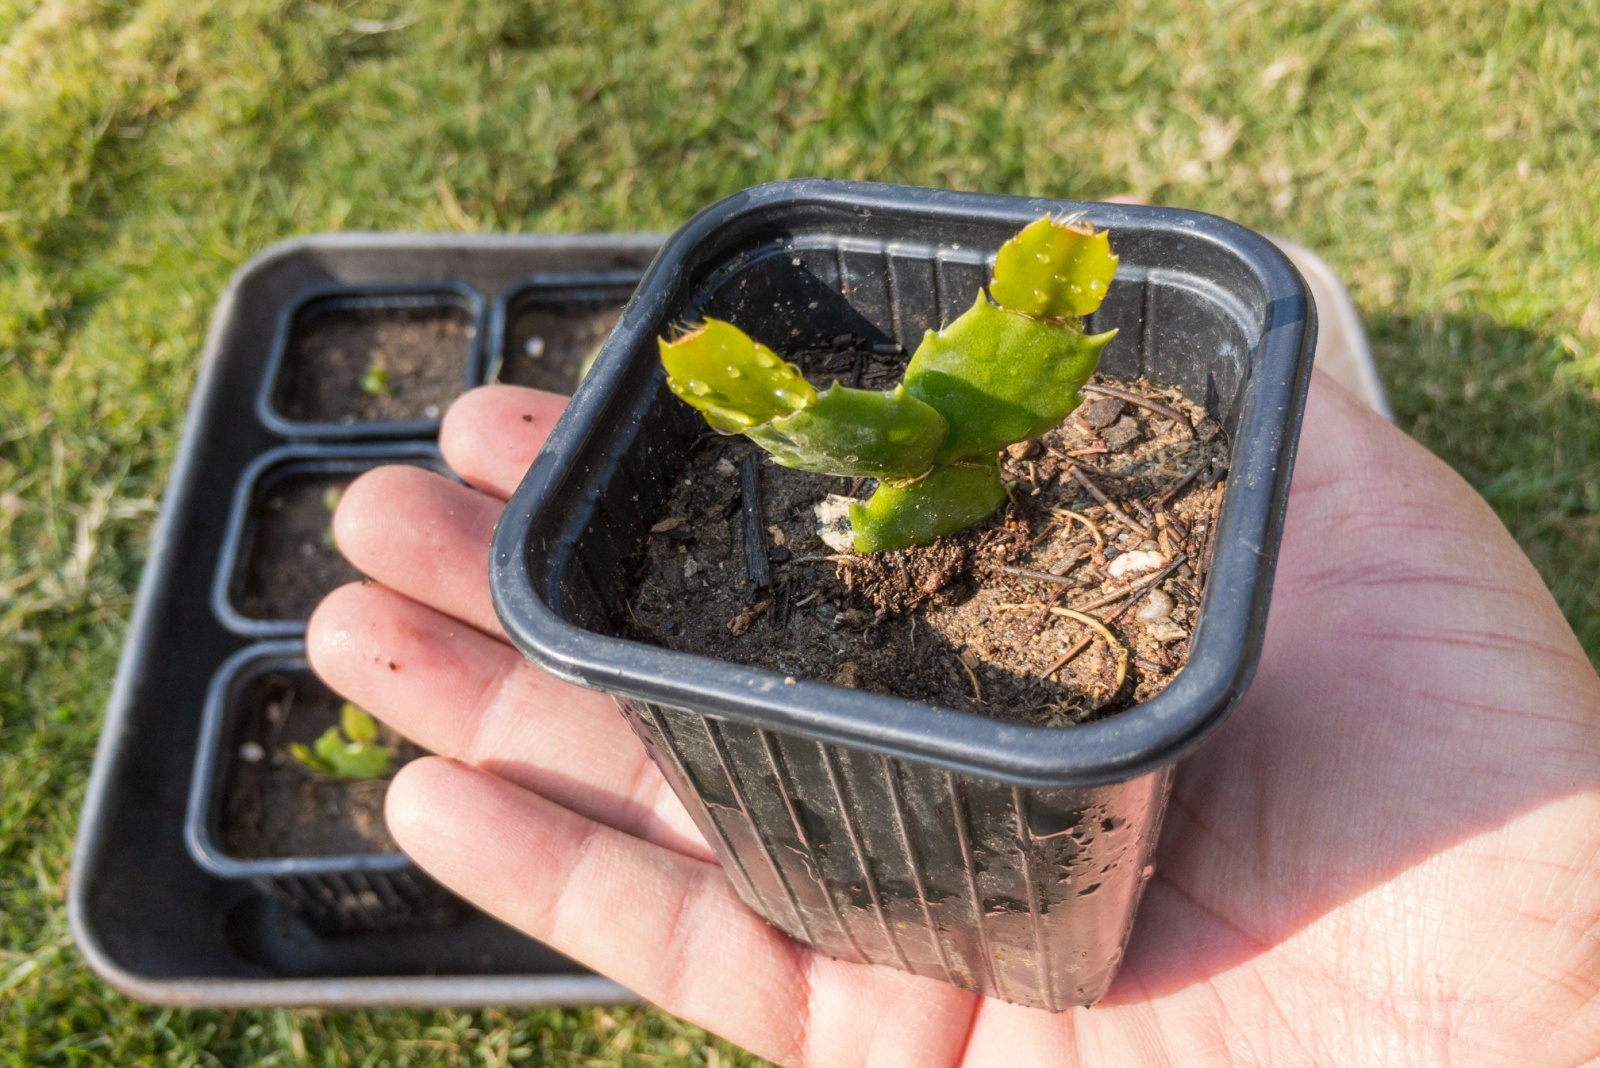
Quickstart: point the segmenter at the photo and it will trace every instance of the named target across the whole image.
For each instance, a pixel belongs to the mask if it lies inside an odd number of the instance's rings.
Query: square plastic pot
[[[621,310],[635,291],[643,271],[625,269],[619,270],[578,273],[543,273],[532,275],[510,290],[492,306],[489,320],[491,362],[490,381],[511,381],[506,374],[508,366],[526,357],[516,351],[519,319],[529,312],[542,313],[558,325],[582,321],[598,313]],[[571,396],[580,381],[579,368],[555,367],[534,387]]]
[[[1098,1001],[1114,979],[1152,863],[1174,764],[1218,725],[1246,690],[1259,654],[1315,336],[1312,307],[1298,273],[1268,241],[1234,224],[1198,213],[809,180],[762,185],[730,197],[691,220],[664,247],[586,381],[506,509],[491,554],[492,594],[508,633],[529,657],[559,677],[611,693],[717,853],[743,900],[781,929],[832,956],[901,968],[1024,1005],[1056,1010]],[[671,325],[710,315],[732,321],[781,353],[819,345],[842,333],[908,347],[970,305],[1002,240],[1044,213],[1081,212],[1110,234],[1122,266],[1090,329],[1121,331],[1103,355],[1103,371],[1181,387],[1229,431],[1230,472],[1217,543],[1186,666],[1156,698],[1106,720],[1066,729],[1030,727],[624,640],[612,632],[628,573],[704,420],[667,392],[655,342]]]
[[[244,699],[254,685],[271,674],[301,677],[307,685],[317,685],[301,643],[278,641],[249,646],[228,659],[217,672],[207,694],[185,820],[184,839],[190,855],[203,870],[226,880],[251,882],[289,906],[320,934],[334,935],[441,926],[454,922],[462,914],[459,901],[417,869],[407,856],[399,852],[317,856],[246,858],[231,855],[222,845],[221,824],[230,763],[239,748],[239,717]]]
[[[470,333],[462,381],[464,391],[484,382],[486,371],[486,303],[479,291],[458,282],[378,285],[366,287],[335,286],[315,289],[285,309],[276,322],[271,350],[256,400],[257,418],[271,431],[289,439],[333,441],[436,436],[443,415],[403,420],[363,421],[314,421],[291,418],[282,408],[290,371],[290,347],[296,340],[298,330],[318,316],[342,312],[392,312],[404,314],[443,310],[456,310],[468,317]]]
[[[247,578],[247,571],[259,529],[260,510],[273,491],[291,480],[324,476],[343,476],[352,479],[370,469],[389,464],[409,464],[451,475],[436,447],[426,442],[384,444],[326,445],[309,444],[285,446],[261,455],[245,470],[236,487],[211,592],[213,614],[230,630],[245,637],[264,638],[303,635],[310,617],[264,618],[248,614],[239,604]]]

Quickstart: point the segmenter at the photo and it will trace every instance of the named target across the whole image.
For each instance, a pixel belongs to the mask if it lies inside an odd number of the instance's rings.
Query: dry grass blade
[[[1095,523],[1079,512],[1063,508],[1054,509],[1052,514],[1068,519],[1075,520],[1087,528],[1094,539],[1096,551],[1103,551],[1105,544],[1104,538]]]
[[[1120,689],[1126,679],[1129,656],[1129,649],[1120,643],[1110,629],[1099,620],[1085,613],[1070,609],[1052,608],[1050,612],[1071,618],[1084,624],[1099,633],[1106,641],[1110,649],[1116,653],[1118,659],[1113,693]]]

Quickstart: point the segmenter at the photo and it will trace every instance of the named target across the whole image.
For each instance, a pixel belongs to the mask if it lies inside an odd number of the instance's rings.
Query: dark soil
[[[991,520],[929,546],[873,556],[841,555],[820,540],[814,506],[831,492],[867,498],[873,483],[820,476],[777,467],[743,437],[710,437],[691,455],[647,543],[621,629],[639,639],[677,649],[1037,725],[1066,726],[1109,715],[1150,698],[1166,687],[1186,661],[1223,489],[1228,446],[1219,426],[1179,393],[1140,381],[1101,383],[1134,391],[1183,418],[1176,420],[1086,390],[1086,402],[1055,431],[1007,450],[1003,473],[1016,484],[1011,503]],[[801,364],[818,383],[860,372],[865,387],[885,388],[898,375],[904,356],[812,353]],[[740,478],[747,457],[756,458],[761,484],[758,524],[768,555],[769,584],[759,588],[750,580],[745,551],[746,514]],[[1101,622],[1128,653],[1123,681],[1116,681],[1119,656],[1093,627],[1051,608],[1081,612]],[[1080,479],[1106,494],[1108,507]]]
[[[250,538],[234,605],[241,614],[255,620],[307,620],[320,599],[337,587],[363,577],[339,554],[331,535],[332,505],[354,476],[306,475],[284,477],[251,509],[254,533]]]
[[[384,823],[383,808],[388,779],[357,781],[320,777],[288,757],[287,746],[294,741],[310,747],[327,728],[338,724],[343,701],[307,671],[264,674],[243,692],[232,746],[224,756],[228,767],[221,824],[221,843],[230,855],[245,858],[370,854],[399,851]],[[394,769],[423,753],[380,723],[380,742],[395,751]]]
[[[463,310],[449,305],[418,308],[333,308],[316,311],[298,320],[289,339],[280,394],[283,415],[296,421],[345,423],[398,421],[436,418],[464,388],[474,332],[473,319]],[[386,382],[376,391],[362,386],[374,384],[369,375],[374,364],[382,368]]]
[[[606,340],[620,316],[623,302],[570,301],[529,305],[514,316],[507,334],[507,346],[498,376],[499,382],[529,387],[569,396],[577,389],[583,364]]]

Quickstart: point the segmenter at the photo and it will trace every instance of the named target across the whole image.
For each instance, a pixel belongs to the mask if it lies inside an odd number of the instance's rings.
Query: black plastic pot
[[[300,331],[319,316],[349,312],[393,313],[400,316],[454,311],[466,316],[470,324],[469,348],[463,371],[463,390],[485,382],[485,300],[478,291],[462,283],[439,283],[324,287],[308,293],[283,311],[276,325],[271,352],[256,401],[257,416],[269,430],[293,440],[321,440],[328,441],[436,436],[443,415],[405,420],[371,421],[313,421],[293,418],[284,411],[284,399],[288,384],[290,353]]]
[[[576,389],[580,377],[575,366],[550,367],[548,372],[523,382],[517,379],[530,377],[506,374],[527,356],[516,349],[521,341],[516,328],[521,317],[530,313],[538,314],[557,328],[574,326],[598,314],[621,311],[638,286],[642,270],[615,270],[583,273],[547,273],[532,275],[493,304],[490,314],[491,381],[525,384],[570,396]]]
[[[261,508],[276,488],[296,480],[339,475],[350,479],[375,467],[390,464],[411,464],[450,474],[433,443],[403,442],[390,444],[350,445],[289,445],[262,455],[247,468],[236,487],[221,556],[211,591],[212,610],[227,629],[248,637],[269,638],[304,634],[309,615],[295,614],[273,619],[251,614],[240,605],[248,567],[258,531]]]
[[[894,966],[1014,1002],[1056,1010],[1099,1000],[1114,978],[1152,862],[1174,764],[1214,729],[1247,689],[1259,652],[1315,335],[1309,295],[1292,265],[1265,240],[1237,225],[1198,213],[806,180],[754,187],[703,211],[668,241],[584,385],[506,509],[490,561],[495,605],[511,637],[527,655],[563,679],[610,691],[718,854],[743,900],[783,930],[835,957]],[[1121,330],[1102,358],[1105,372],[1180,386],[1225,426],[1232,442],[1229,488],[1188,664],[1159,697],[1110,719],[1064,730],[1028,727],[623,640],[609,629],[630,567],[703,420],[667,392],[655,342],[671,325],[709,314],[732,321],[780,352],[824,344],[839,334],[915,347],[924,330],[948,321],[969,306],[1001,241],[1043,213],[1081,212],[1110,233],[1122,267],[1091,328]]]
[[[446,925],[461,915],[460,902],[419,871],[406,855],[397,852],[293,857],[243,858],[228,854],[220,835],[229,771],[244,738],[240,716],[246,695],[268,675],[289,676],[302,688],[327,689],[312,675],[302,646],[296,642],[269,642],[245,648],[225,662],[214,678],[206,699],[184,829],[185,841],[192,857],[206,872],[226,880],[249,881],[286,903],[322,935],[335,935]]]

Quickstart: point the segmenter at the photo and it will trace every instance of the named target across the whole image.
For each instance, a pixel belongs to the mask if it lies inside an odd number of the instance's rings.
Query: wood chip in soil
[[[1178,422],[1117,398],[1093,396],[1053,432],[1007,450],[1002,471],[1015,485],[1012,500],[995,518],[929,546],[873,556],[839,555],[820,541],[813,507],[830,492],[865,499],[872,480],[832,478],[778,467],[743,437],[711,437],[689,457],[646,541],[618,630],[662,646],[1034,725],[1068,726],[1111,715],[1153,697],[1168,685],[1186,661],[1225,483],[1228,443],[1218,424],[1176,389],[1096,377],[1184,415]],[[739,469],[751,451],[761,457],[761,497],[770,556],[770,586],[756,589],[746,575]],[[801,366],[820,387],[837,377],[889,367],[877,389],[892,384],[896,357],[848,352],[803,353]],[[1073,612],[1089,616],[1114,635],[1115,648]],[[1115,682],[1125,649],[1124,681]]]

